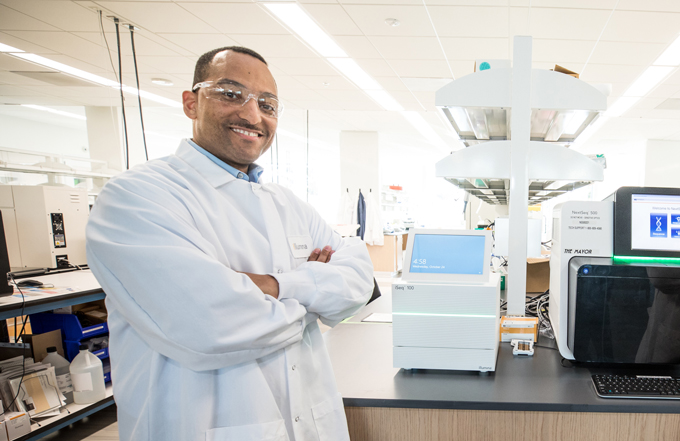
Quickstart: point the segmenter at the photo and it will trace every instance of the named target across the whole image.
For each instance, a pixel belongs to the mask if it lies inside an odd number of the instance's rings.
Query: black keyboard
[[[650,399],[680,399],[680,378],[667,376],[641,376],[605,375],[592,375],[592,380],[596,391],[599,396],[605,398],[627,398]]]

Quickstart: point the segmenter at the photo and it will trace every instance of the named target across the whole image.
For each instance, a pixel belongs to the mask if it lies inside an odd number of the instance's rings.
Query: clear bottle
[[[70,373],[70,363],[63,357],[57,353],[57,347],[50,347],[46,349],[48,354],[42,361],[42,363],[48,363],[55,368],[55,372],[59,389],[66,398],[66,404],[73,403],[73,388]]]
[[[80,344],[80,352],[72,361],[70,367],[71,378],[74,390],[74,400],[76,404],[89,404],[106,398],[106,393],[103,372],[103,366],[101,360],[91,353],[88,349],[88,345]]]

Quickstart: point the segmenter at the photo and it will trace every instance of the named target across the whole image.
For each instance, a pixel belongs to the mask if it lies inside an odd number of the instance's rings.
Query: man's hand
[[[279,291],[279,285],[277,280],[273,277],[269,275],[262,275],[250,273],[243,272],[243,274],[247,275],[258,287],[263,293],[271,296],[278,299]]]
[[[332,255],[335,251],[329,246],[325,246],[322,250],[318,248],[313,250],[308,259],[308,262],[316,261],[322,263],[326,263],[330,261]]]

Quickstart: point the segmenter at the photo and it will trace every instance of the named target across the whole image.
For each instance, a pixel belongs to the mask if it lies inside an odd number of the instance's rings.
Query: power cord
[[[119,22],[118,18],[114,17],[114,22],[116,31],[116,35],[118,54],[118,60],[119,82],[121,102],[122,119],[124,131],[124,135],[126,156],[126,169],[130,169],[128,134],[127,130],[125,108],[124,103],[124,99],[122,77],[122,58],[120,41]]]
[[[129,25],[130,34],[132,50],[133,59],[137,88],[138,103],[139,107],[140,119],[144,147],[145,155],[147,161],[149,160],[148,153],[147,145],[145,136],[143,115],[142,110],[141,93],[139,81],[138,71],[136,57],[136,53],[134,39],[134,26]]]
[[[26,343],[22,340],[22,373],[18,387],[17,392],[13,399],[7,406],[3,405],[2,413],[0,413],[0,417],[8,411],[10,410],[16,401],[21,391],[21,388],[25,374],[26,347]],[[20,338],[25,329],[26,321],[23,317],[24,317],[25,304],[25,297],[21,289],[16,282],[12,273],[6,274],[9,276],[12,282],[17,288],[22,298],[21,311],[21,315],[23,323],[21,330],[19,333]],[[15,341],[16,344],[16,338]]]

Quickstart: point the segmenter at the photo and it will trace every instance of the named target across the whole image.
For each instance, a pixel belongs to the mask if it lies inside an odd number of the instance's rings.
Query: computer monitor
[[[614,201],[614,257],[631,257],[680,258],[680,189],[672,188],[638,187],[621,187],[608,199]]]
[[[486,283],[489,279],[489,271],[492,245],[491,232],[487,230],[418,229],[411,229],[408,236],[407,245],[402,272],[402,280],[407,281],[421,281],[463,283]]]

